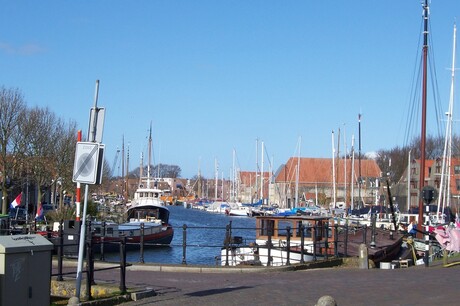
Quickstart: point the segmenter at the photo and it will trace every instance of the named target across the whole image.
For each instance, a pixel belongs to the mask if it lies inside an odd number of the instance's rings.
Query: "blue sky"
[[[330,157],[332,150],[331,130],[337,137],[339,128],[350,150],[352,134],[358,139],[358,114],[362,113],[362,152],[369,152],[403,145],[411,87],[419,50],[422,16],[420,0],[300,1],[116,1],[1,1],[0,24],[0,86],[20,88],[29,106],[47,106],[63,119],[74,119],[86,135],[90,109],[94,104],[95,80],[100,80],[98,105],[106,108],[104,139],[107,161],[112,165],[117,148],[121,148],[123,135],[130,152],[130,169],[137,167],[141,153],[147,154],[148,128],[152,121],[154,156],[155,162],[178,165],[182,170],[182,177],[191,177],[197,174],[199,167],[204,177],[214,177],[214,159],[218,160],[220,174],[229,177],[233,161],[232,154],[235,149],[238,169],[254,172],[256,165],[256,139],[265,144],[265,171],[268,158],[272,159],[275,168],[297,154],[297,145],[301,136],[301,157]],[[431,4],[431,25],[437,78],[442,108],[447,109],[449,95],[453,24],[460,15],[460,0],[433,0]],[[435,127],[429,122],[428,133]],[[344,150],[343,138],[339,149]]]

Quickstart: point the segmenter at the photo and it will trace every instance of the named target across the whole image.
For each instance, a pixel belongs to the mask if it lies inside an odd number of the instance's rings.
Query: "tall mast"
[[[420,171],[419,190],[419,194],[421,193],[424,186],[425,170],[426,148],[426,119],[427,97],[427,69],[428,47],[428,23],[429,11],[428,0],[425,0],[423,6],[424,29],[423,33],[424,37],[423,41],[423,53],[422,82],[422,109],[421,132],[421,146],[420,150],[421,152]],[[418,221],[421,225],[423,221],[423,199],[420,195],[419,200],[419,206]]]
[[[215,201],[217,201],[218,197],[218,165],[217,158],[215,158]]]
[[[124,198],[125,196],[125,165],[124,167],[125,161],[125,157],[124,140],[124,134],[122,137],[122,167],[121,165],[122,171],[121,177],[122,179],[122,188],[121,193]],[[126,201],[126,198],[125,199]]]
[[[258,198],[258,137],[256,140],[256,165],[255,182],[255,197],[256,202],[258,201],[257,196]]]
[[[150,123],[149,137],[148,150],[148,158],[147,177],[147,188],[151,188],[150,184],[151,172],[151,159],[152,151],[151,153],[152,147],[152,123]]]
[[[129,144],[127,150],[127,154],[126,171],[126,197],[128,200],[129,196]]]
[[[410,185],[411,179],[411,150],[409,150],[408,157],[407,176],[407,209],[409,210],[411,207],[411,183]]]
[[[361,114],[359,114],[358,117],[358,140],[359,144],[358,151],[358,208],[361,208],[361,186],[362,182],[361,171]]]
[[[351,189],[350,194],[351,192],[351,209],[353,212],[354,208],[354,183],[355,169],[354,165],[355,157],[354,159],[355,154],[354,149],[354,135],[352,135],[351,152],[352,157],[351,172]]]
[[[439,215],[440,209],[442,203],[442,208],[441,212],[443,212],[446,205],[450,207],[450,172],[452,144],[452,120],[454,97],[455,64],[456,42],[456,25],[454,25],[453,44],[453,51],[451,73],[451,83],[449,105],[447,114],[447,119],[445,140],[443,156],[441,175],[440,190],[438,198],[437,215]],[[446,175],[448,181],[446,184]]]
[[[199,159],[198,174],[198,197],[201,201],[202,196],[202,192],[201,188],[202,190],[201,179],[201,164],[200,166],[201,162],[201,158]]]
[[[345,206],[346,208],[348,204],[347,190],[347,145],[346,140],[345,123],[344,126],[344,133],[343,131],[344,137],[344,152],[345,150],[344,159],[344,186]]]
[[[296,169],[296,173],[295,198],[295,203],[294,207],[297,208],[299,205],[299,178],[300,166],[301,142],[301,138],[299,135],[298,149],[297,164]]]
[[[142,184],[143,172],[144,168],[143,170],[143,152],[141,152],[140,161],[140,169],[139,173],[140,171],[139,178],[139,186],[143,185]]]
[[[336,206],[336,187],[335,168],[335,156],[334,137],[334,131],[332,131],[332,167],[333,193],[332,197],[333,199],[333,207],[335,210]]]
[[[262,140],[261,145],[261,161],[260,184],[260,199],[263,199],[264,174],[264,143]]]

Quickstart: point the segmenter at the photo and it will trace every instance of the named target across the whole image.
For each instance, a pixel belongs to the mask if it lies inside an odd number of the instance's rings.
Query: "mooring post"
[[[368,250],[366,244],[362,243],[364,244],[360,244],[359,249],[359,268],[362,269],[367,269],[369,268],[368,259]]]

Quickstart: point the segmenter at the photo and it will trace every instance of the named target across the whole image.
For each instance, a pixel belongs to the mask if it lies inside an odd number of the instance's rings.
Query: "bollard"
[[[359,251],[359,268],[362,269],[367,269],[369,268],[368,259],[368,250],[366,244],[360,244]]]
[[[317,304],[316,302],[315,306],[337,306],[337,303],[335,299],[331,296],[325,295],[327,296],[322,296],[322,297],[318,299]]]

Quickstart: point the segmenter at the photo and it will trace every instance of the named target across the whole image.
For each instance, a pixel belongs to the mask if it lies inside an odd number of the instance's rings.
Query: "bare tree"
[[[8,89],[2,86],[0,89],[0,165],[1,174],[0,172],[2,197],[1,202],[1,211],[3,214],[7,214],[8,191],[7,182],[11,177],[15,168],[18,164],[18,160],[14,158],[15,155],[18,149],[17,143],[13,139],[13,135],[17,134],[17,129],[18,125],[21,120],[25,110],[25,104],[24,99],[21,93],[18,89]]]
[[[73,121],[68,122],[67,124],[60,120],[55,122],[56,128],[54,147],[56,153],[54,157],[56,166],[56,170],[54,180],[56,181],[60,180],[61,187],[59,200],[59,206],[62,207],[64,195],[64,191],[70,190],[74,185],[72,181],[73,167],[77,136],[77,132],[76,123]]]
[[[42,202],[42,187],[52,187],[50,185],[57,182],[52,179],[57,177],[57,162],[55,157],[57,156],[56,142],[59,132],[56,116],[47,108],[40,108],[36,107],[27,112],[27,126],[23,129],[28,131],[25,135],[25,140],[27,144],[27,158],[31,172],[32,179],[37,187],[37,206]]]

